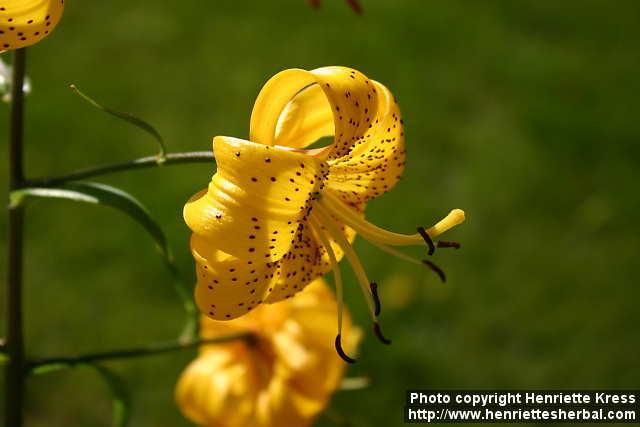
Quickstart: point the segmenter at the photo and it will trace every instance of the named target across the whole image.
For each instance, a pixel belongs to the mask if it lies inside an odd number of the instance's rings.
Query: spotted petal
[[[48,35],[55,27],[58,23],[62,15],[64,7],[64,0],[2,0],[0,3],[0,52],[5,50],[22,48],[36,43]]]
[[[321,187],[324,164],[315,158],[298,153],[228,137],[215,137],[214,150],[218,168],[207,190],[196,194],[184,207],[184,219],[194,233],[216,242],[218,249],[235,257],[247,260],[277,261],[288,252],[300,222],[307,216],[308,204],[313,196]]]
[[[196,261],[197,284],[195,294],[198,307],[211,318],[223,320],[237,318],[264,302],[272,303],[293,296],[314,279],[329,271],[332,267],[325,251],[305,221],[311,209],[310,203],[316,192],[320,191],[326,164],[315,158],[292,151],[227,137],[215,137],[214,147],[218,168],[208,189],[193,196],[184,209],[185,220],[194,233],[191,242],[192,252]],[[356,236],[353,231],[344,227],[345,236],[351,241]],[[343,255],[340,246],[332,243],[338,259]]]
[[[224,320],[233,319],[245,314],[260,304],[272,289],[275,280],[276,264],[269,262],[240,259],[216,249],[215,243],[195,234],[191,238],[191,248],[196,264],[197,283],[195,293],[196,303],[202,313],[213,319]]]
[[[323,247],[322,242],[306,221],[301,226],[294,243],[287,255],[277,262],[276,271],[276,281],[271,285],[265,303],[274,303],[290,297],[304,289],[311,281],[331,271],[333,266],[325,248]],[[344,253],[342,249],[332,238],[327,238],[338,261],[343,257]],[[349,243],[354,241],[356,233],[347,226],[342,226],[341,230]]]
[[[301,228],[289,253],[283,258],[278,263],[275,282],[273,288],[266,299],[266,303],[273,303],[292,296],[303,289],[314,279],[320,276],[322,273],[319,268],[322,261],[320,246],[309,229]]]
[[[327,190],[333,192],[344,201],[355,206],[362,204],[390,190],[399,180],[404,170],[406,152],[405,148],[403,124],[398,106],[389,90],[378,82],[373,82],[378,103],[375,116],[364,135],[348,154],[330,163],[330,171],[327,181]]]
[[[320,240],[310,228],[306,222],[296,236],[295,241],[290,250],[283,258],[276,262],[275,281],[269,284],[267,293],[264,299],[264,303],[274,303],[290,297],[303,290],[310,282],[332,270],[333,265],[327,253]],[[337,260],[341,259],[344,254],[339,245],[332,239],[328,239],[332,247]],[[342,230],[347,240],[351,243],[355,238],[356,232],[343,225]]]
[[[330,167],[327,188],[347,203],[354,205],[364,203],[392,188],[403,173],[405,158],[404,133],[400,112],[393,96],[387,88],[357,71],[344,67],[326,67],[310,71],[293,69],[281,72],[267,82],[256,100],[251,121],[251,139],[263,144],[287,146],[298,149],[306,147],[322,137],[333,135],[335,141],[315,156],[328,160]]]

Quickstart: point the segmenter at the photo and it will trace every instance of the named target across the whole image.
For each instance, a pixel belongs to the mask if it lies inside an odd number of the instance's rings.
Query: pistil
[[[431,227],[427,229],[422,228],[417,234],[410,235],[392,232],[379,227],[367,221],[358,215],[353,208],[347,205],[335,196],[328,192],[323,192],[317,203],[322,206],[369,241],[387,245],[398,246],[403,246],[420,245],[427,241],[432,239],[464,221],[465,217],[464,211],[457,209],[452,210],[447,216]]]

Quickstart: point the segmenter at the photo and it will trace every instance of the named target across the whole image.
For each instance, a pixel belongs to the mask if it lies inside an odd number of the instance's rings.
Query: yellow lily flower
[[[322,279],[317,279],[299,296],[276,306],[263,305],[245,316],[228,322],[216,321],[203,317],[201,325],[201,337],[209,338],[242,332],[251,332],[253,337],[250,341],[238,341],[201,347],[198,357],[187,367],[178,382],[175,393],[178,404],[185,416],[199,425],[221,427],[254,426],[258,427],[281,426],[303,427],[311,424],[315,418],[326,406],[331,396],[340,384],[346,366],[336,355],[331,344],[334,328],[335,297]],[[349,323],[350,330],[344,342],[350,351],[354,351],[360,336],[359,329]]]
[[[26,47],[36,43],[48,36],[58,23],[62,15],[64,7],[64,0],[0,0],[0,52]]]
[[[213,319],[233,319],[246,313],[263,303],[273,303],[292,296],[314,279],[333,269],[338,297],[338,323],[337,350],[347,361],[351,361],[340,348],[342,301],[342,280],[337,263],[344,254],[352,267],[368,304],[376,334],[384,342],[377,319],[380,309],[375,283],[370,282],[351,244],[356,232],[375,245],[396,256],[421,263],[391,247],[428,244],[430,255],[436,247],[431,239],[463,221],[465,213],[457,208],[431,228],[418,227],[418,233],[409,235],[394,233],[375,226],[364,219],[364,210],[367,202],[391,189],[401,177],[405,163],[405,147],[403,123],[396,100],[385,86],[350,68],[333,66],[310,71],[291,69],[278,73],[264,85],[254,105],[250,123],[250,141],[220,135],[214,138],[213,147],[218,169],[207,188],[193,196],[184,207],[184,219],[192,231],[191,248],[196,262],[197,282],[195,297],[200,310]],[[334,136],[333,143],[324,148],[305,149],[310,145],[325,136]]]

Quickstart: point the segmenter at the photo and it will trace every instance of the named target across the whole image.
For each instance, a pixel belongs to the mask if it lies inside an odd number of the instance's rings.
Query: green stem
[[[166,264],[172,275],[175,292],[182,301],[186,316],[186,320],[182,331],[180,337],[181,340],[188,340],[193,339],[197,336],[199,328],[198,322],[199,316],[199,311],[195,304],[191,290],[178,270],[176,265],[171,262],[167,262]]]
[[[253,334],[248,332],[234,334],[212,338],[201,338],[185,341],[176,341],[165,343],[161,343],[151,344],[136,348],[71,356],[64,357],[46,358],[30,361],[27,366],[29,370],[48,365],[61,365],[67,367],[72,367],[78,365],[111,360],[124,359],[154,355],[188,349],[207,344],[218,344],[225,343],[236,340],[245,340],[249,342],[255,339]]]
[[[30,179],[26,182],[30,186],[53,186],[71,181],[75,181],[117,172],[136,169],[150,168],[154,167],[187,163],[213,163],[215,160],[212,152],[208,151],[195,152],[167,153],[164,162],[158,164],[158,156],[149,156],[128,161],[84,169],[67,174],[58,176]]]
[[[24,347],[22,301],[23,241],[23,231],[24,211],[22,206],[10,206],[8,210],[8,241],[6,303],[6,318],[7,332],[5,346],[7,361],[5,369],[5,426],[18,427],[22,426],[23,414],[24,380]],[[23,140],[24,100],[23,87],[26,63],[26,53],[24,49],[14,51],[9,144],[9,192],[19,188],[24,185],[23,158]]]

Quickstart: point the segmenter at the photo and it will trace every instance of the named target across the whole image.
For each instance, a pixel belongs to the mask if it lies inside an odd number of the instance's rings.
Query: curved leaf
[[[148,210],[138,200],[128,193],[115,187],[99,183],[85,182],[74,182],[55,187],[30,187],[12,191],[10,195],[10,204],[15,205],[22,204],[25,198],[35,197],[40,198],[54,198],[109,206],[126,214],[141,225],[153,238],[163,257],[165,265],[173,277],[174,288],[182,303],[187,316],[187,320],[181,338],[192,338],[197,335],[198,311],[194,304],[191,291],[178,270],[163,231],[156,221],[152,218]]]
[[[128,193],[115,187],[99,183],[81,182],[65,184],[59,187],[46,187],[24,188],[11,192],[10,201],[11,205],[21,204],[25,198],[35,197],[40,198],[56,198],[108,206],[116,209],[126,214],[140,224],[151,235],[167,262],[172,265],[173,259],[165,235],[160,227],[147,210],[138,200]]]
[[[157,130],[151,125],[145,121],[127,112],[121,112],[102,105],[78,89],[75,85],[71,84],[70,89],[87,102],[93,106],[107,113],[125,121],[143,130],[152,136],[156,141],[159,147],[158,163],[162,163],[166,158],[166,147],[163,139]]]
[[[73,365],[66,363],[50,363],[31,368],[28,372],[29,375],[34,375],[34,376],[47,374],[63,370],[68,369],[73,367]]]
[[[125,427],[128,423],[130,417],[131,407],[131,400],[127,389],[123,381],[114,373],[110,370],[98,364],[87,362],[82,362],[76,366],[89,367],[99,374],[101,378],[107,386],[112,398],[112,427]],[[75,363],[56,362],[35,367],[28,372],[31,375],[42,375],[74,367]]]
[[[88,364],[87,366],[92,367],[101,377],[109,389],[113,400],[112,407],[112,427],[125,427],[128,423],[131,411],[131,400],[127,389],[121,378],[105,367],[95,364]]]

